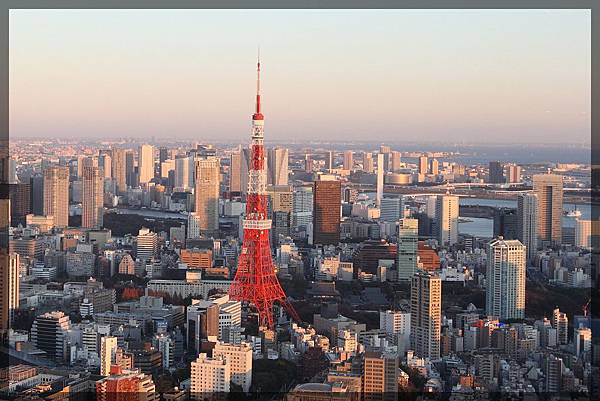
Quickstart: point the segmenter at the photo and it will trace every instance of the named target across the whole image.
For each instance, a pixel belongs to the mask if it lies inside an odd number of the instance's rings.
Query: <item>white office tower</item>
[[[344,152],[343,170],[352,170],[353,168],[353,152],[350,150],[348,150]]]
[[[292,218],[292,227],[296,229],[300,227],[307,227],[312,223],[313,209],[313,194],[312,187],[295,187],[293,195]]]
[[[566,313],[561,312],[559,308],[555,308],[553,311],[552,326],[556,329],[557,333],[557,339],[559,344],[568,344],[568,318]]]
[[[231,382],[234,383],[242,388],[244,392],[249,392],[252,380],[252,347],[249,343],[231,344],[218,342],[213,349],[213,357],[224,357],[230,365],[231,377]]]
[[[326,156],[326,169],[330,171],[334,168],[334,152],[332,151],[327,151]]]
[[[219,228],[219,198],[220,176],[220,162],[218,158],[214,157],[196,160],[195,175],[195,212],[199,219],[199,227],[201,231],[217,232]]]
[[[140,184],[146,184],[154,178],[154,148],[152,145],[144,144],[139,147],[138,161],[138,165],[139,179]]]
[[[399,220],[397,242],[397,281],[403,281],[410,280],[417,268],[418,236],[418,220],[416,219],[404,218]]]
[[[398,351],[401,356],[410,348],[410,324],[411,316],[410,312],[394,311],[388,310],[386,311],[380,311],[379,315],[380,317],[380,322],[379,329],[386,333],[386,338],[392,343],[398,345]]]
[[[288,163],[289,151],[285,148],[273,148],[268,151],[267,163],[268,169],[268,184],[276,186],[281,185],[288,185]]]
[[[111,365],[115,362],[116,357],[117,343],[117,337],[105,336],[101,337],[100,344],[100,359],[101,363],[100,370],[100,375],[104,376],[108,376],[110,373],[110,369]]]
[[[527,193],[518,195],[517,208],[517,237],[526,248],[526,255],[528,260],[532,260],[537,251],[538,235],[538,224],[537,220],[538,216],[538,196],[534,193]]]
[[[190,398],[193,400],[199,400],[210,399],[216,395],[229,392],[231,379],[231,366],[223,355],[217,357],[209,358],[206,353],[201,353],[195,361],[191,363],[190,392]]]
[[[395,222],[402,217],[403,204],[402,200],[399,196],[398,198],[385,198],[381,199],[380,214],[380,220],[388,222]]]
[[[201,234],[200,227],[200,219],[201,221],[200,215],[196,214],[196,212],[190,212],[188,215],[188,219],[187,238],[191,239],[196,238],[200,238]]]
[[[194,188],[194,157],[180,156],[175,159],[175,178],[174,187],[179,190],[188,190]]]
[[[384,173],[385,169],[384,162],[384,153],[378,153],[377,160],[377,172],[376,195],[376,203],[377,207],[380,207],[383,196],[384,180]]]
[[[525,291],[526,267],[525,248],[519,240],[505,240],[500,237],[488,243],[487,256],[486,289],[486,313],[503,320],[510,319],[523,319],[525,311]]]
[[[152,259],[156,255],[157,251],[158,243],[158,239],[157,234],[151,231],[147,228],[142,227],[139,231],[136,240],[136,258],[142,261],[147,261]]]
[[[443,246],[451,246],[458,242],[458,228],[459,206],[459,200],[458,196],[446,195],[441,195],[437,197],[436,206],[436,222],[435,227],[436,227],[438,242]]]
[[[410,324],[411,334],[411,342],[416,356],[423,358],[428,358],[434,360],[440,357],[441,314],[441,280],[438,276],[425,272],[418,272],[412,277],[411,284],[411,320]]]

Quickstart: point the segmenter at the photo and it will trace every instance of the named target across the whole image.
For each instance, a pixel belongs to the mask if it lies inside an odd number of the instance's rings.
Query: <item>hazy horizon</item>
[[[266,141],[342,141],[471,143],[590,143],[591,25],[590,10],[230,10],[10,10],[10,137],[65,138],[160,138],[235,141],[245,142],[249,136],[255,86],[256,47],[260,43],[263,74],[262,85]]]

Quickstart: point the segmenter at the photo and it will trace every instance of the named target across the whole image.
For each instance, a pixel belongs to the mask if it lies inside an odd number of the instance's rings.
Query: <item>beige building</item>
[[[217,231],[219,228],[219,199],[220,177],[220,163],[218,158],[211,157],[209,158],[196,160],[195,165],[195,213],[199,220],[199,231]]]
[[[353,152],[350,150],[348,150],[344,152],[343,169],[346,170],[352,170],[353,168],[354,163],[353,162]]]
[[[104,194],[103,175],[98,166],[98,162],[97,158],[85,158],[83,162],[82,209],[82,228],[101,228],[103,224],[103,198]]]
[[[275,185],[288,185],[288,157],[289,151],[285,148],[273,148],[268,151],[267,163],[268,169],[268,184]]]
[[[139,149],[138,162],[139,180],[140,184],[146,184],[154,178],[154,146],[146,144],[142,144]]]
[[[124,149],[112,148],[112,177],[116,184],[117,192],[122,193],[127,192],[127,183],[126,160],[126,150]]]
[[[100,342],[100,375],[104,376],[108,376],[110,373],[110,368],[113,363],[116,362],[117,338],[110,336],[102,336]]]
[[[231,382],[234,383],[242,388],[244,392],[249,392],[252,380],[252,347],[246,343],[242,343],[238,345],[218,342],[213,349],[213,357],[224,357],[230,365],[231,377]]]
[[[293,209],[293,194],[292,187],[288,185],[280,185],[276,186],[267,186],[267,194],[270,198],[271,204],[271,208],[273,212],[279,211],[291,213]]]
[[[458,229],[459,207],[459,200],[458,196],[446,195],[439,195],[436,200],[435,214],[437,237],[441,246],[451,246],[458,242]]]
[[[211,398],[230,391],[231,373],[231,366],[224,356],[220,356],[212,358],[208,357],[205,353],[201,353],[195,361],[191,363],[190,392],[190,398],[193,400],[202,400]]]
[[[46,216],[53,216],[55,226],[60,227],[64,227],[68,226],[69,210],[69,169],[65,166],[49,166],[44,171],[43,196],[43,214]]]
[[[436,359],[440,357],[441,314],[441,294],[442,290],[440,277],[424,272],[418,272],[411,278],[411,320],[410,324],[411,334],[411,342],[416,356],[424,358]]]
[[[398,357],[394,354],[389,355],[376,352],[365,352],[363,362],[363,396],[364,401],[393,401],[397,400],[398,394]]]
[[[563,177],[558,175],[550,174],[539,174],[533,176],[533,189],[538,198],[538,236],[542,244],[560,244],[562,240],[563,193]]]

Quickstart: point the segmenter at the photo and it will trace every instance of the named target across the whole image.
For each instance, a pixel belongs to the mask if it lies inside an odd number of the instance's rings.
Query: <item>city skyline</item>
[[[26,137],[159,137],[243,140],[249,131],[244,122],[252,103],[250,67],[254,61],[257,44],[261,45],[265,71],[263,89],[273,140],[314,139],[352,140],[371,136],[383,141],[443,140],[501,142],[590,143],[590,10],[471,10],[463,13],[449,10],[309,10],[297,12],[256,10],[249,11],[189,10],[11,10],[10,38],[10,132],[13,138]],[[165,29],[151,33],[156,24],[166,25]]]

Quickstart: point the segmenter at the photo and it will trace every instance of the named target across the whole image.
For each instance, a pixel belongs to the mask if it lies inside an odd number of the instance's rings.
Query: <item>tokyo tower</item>
[[[257,77],[256,110],[252,117],[251,155],[245,217],[243,221],[243,241],[236,274],[229,290],[230,299],[241,301],[246,301],[255,307],[259,316],[259,325],[270,329],[274,328],[273,309],[275,302],[279,303],[285,309],[292,319],[300,322],[299,317],[287,298],[276,276],[272,258],[269,236],[269,231],[271,227],[271,220],[267,219],[267,204],[266,185],[267,179],[265,167],[264,135],[264,117],[261,112],[260,95],[260,59],[257,61]]]

